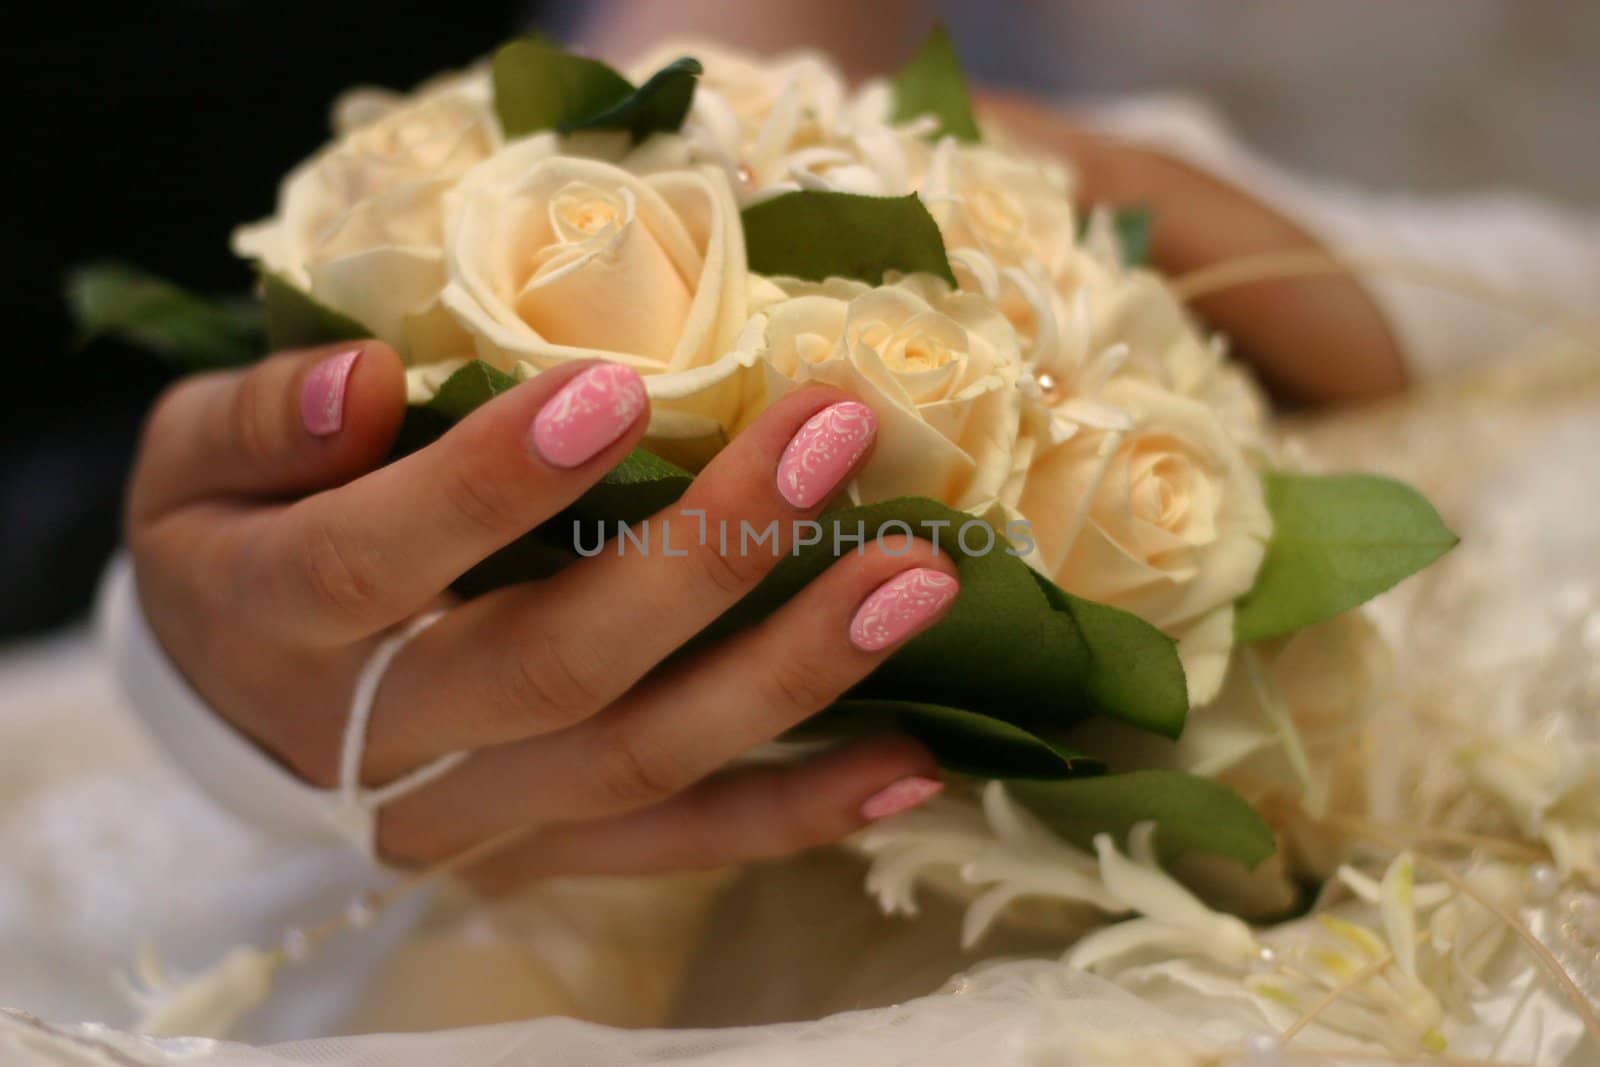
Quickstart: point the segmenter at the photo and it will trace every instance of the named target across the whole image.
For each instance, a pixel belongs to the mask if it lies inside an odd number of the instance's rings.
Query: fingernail
[[[324,358],[312,369],[303,382],[300,395],[300,412],[304,428],[313,436],[322,437],[334,434],[342,428],[344,399],[348,379],[363,350],[356,348]]]
[[[533,421],[529,435],[534,448],[551,465],[562,468],[578,467],[616,441],[635,421],[646,406],[646,389],[640,376],[630,368],[615,363],[602,363],[591,367],[575,376],[544,404]]]
[[[959,581],[941,571],[930,568],[916,568],[902,572],[881,585],[861,603],[850,625],[849,636],[851,643],[861,651],[875,652],[899,643],[926,627],[959,593]]]
[[[777,467],[777,488],[784,499],[795,508],[809,509],[829,498],[872,443],[876,428],[876,419],[870,407],[855,401],[843,401],[824,408],[808,419],[787,445]]]
[[[860,811],[863,818],[869,821],[877,821],[909,810],[923,803],[943,790],[945,785],[938,780],[920,776],[909,776],[898,780],[875,793],[862,803]]]

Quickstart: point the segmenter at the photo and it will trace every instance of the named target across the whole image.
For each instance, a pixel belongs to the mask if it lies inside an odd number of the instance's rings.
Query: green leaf
[[[588,524],[602,523],[614,530],[616,523],[634,524],[673,504],[686,490],[694,478],[688,471],[642,448],[636,448],[623,461],[587,492],[554,522],[565,522],[570,530],[572,523]],[[591,531],[583,543],[592,544],[595,536]]]
[[[703,634],[701,640],[712,641],[768,616],[834,562],[836,545],[847,552],[882,535],[912,532],[956,559],[962,594],[942,621],[901,648],[851,695],[858,697],[901,700],[963,708],[1027,727],[1057,729],[1098,713],[1173,735],[1180,729],[1187,704],[1181,668],[1138,671],[1111,661],[1124,655],[1137,664],[1160,663],[1163,656],[1175,659],[1168,639],[1141,621],[1084,610],[1089,630],[1100,650],[1094,653],[1071,610],[1057,610],[1026,563],[1007,552],[997,533],[993,551],[975,533],[967,538],[977,554],[963,552],[957,533],[964,524],[982,524],[971,515],[924,498],[903,498],[828,512],[819,519],[820,540],[784,556],[756,589]]]
[[[519,384],[517,379],[481,360],[473,360],[451,374],[427,403],[427,407],[445,416],[453,422],[461,420],[483,403]]]
[[[1164,862],[1192,852],[1230,858],[1252,868],[1276,851],[1273,834],[1259,814],[1236,793],[1212,780],[1172,770],[1150,770],[1056,782],[1008,782],[1008,792],[1052,828],[1077,846],[1091,850],[1094,835],[1109,832],[1121,847],[1129,830],[1139,822],[1154,821],[1159,825],[1154,839]]]
[[[260,273],[261,296],[265,311],[267,336],[271,350],[305,347],[371,338],[374,332],[347,316],[328,307],[277,274],[264,269]]]
[[[247,364],[259,358],[266,349],[259,311],[253,303],[227,304],[207,300],[139,268],[114,262],[88,264],[69,272],[66,287],[67,301],[83,342],[110,335],[149,350],[185,370],[203,370]]]
[[[701,66],[694,58],[680,58],[655,74],[637,89],[614,69],[601,62],[571,53],[542,39],[530,36],[507,44],[497,51],[490,65],[496,110],[506,137],[512,139],[547,129],[564,133],[593,129],[626,130],[635,144],[655,132],[678,130],[688,112]]]
[[[1053,607],[1070,615],[1089,649],[1090,659],[1084,683],[1096,706],[1119,709],[1117,717],[1134,725],[1175,739],[1181,734],[1188,710],[1187,684],[1175,641],[1130,612],[1070,595],[1036,572],[1031,572]]]
[[[931,273],[956,284],[938,226],[917,196],[875,197],[824,191],[795,191],[755,204],[742,212],[750,270],[761,274],[790,276],[817,281],[836,276],[880,284],[886,271]]]
[[[1132,268],[1144,265],[1148,258],[1154,222],[1154,213],[1148,206],[1140,205],[1117,209],[1113,215],[1113,227],[1116,232],[1124,266]]]
[[[938,704],[900,700],[846,699],[807,724],[805,733],[854,734],[890,729],[905,733],[927,746],[945,770],[987,778],[1051,780],[1103,773],[1105,764],[1070,747],[991,716]]]
[[[950,135],[962,141],[975,142],[980,139],[980,131],[974,118],[965,81],[949,34],[942,25],[937,25],[916,55],[893,78],[894,101],[893,121],[906,122],[928,113],[940,122],[936,136]]]
[[[1123,266],[1130,268],[1144,266],[1148,259],[1155,220],[1154,211],[1145,204],[1111,209],[1111,225],[1116,236]],[[1082,241],[1087,231],[1091,216],[1086,214],[1078,224],[1077,240]]]
[[[633,92],[633,85],[605,63],[572,54],[539,38],[529,37],[507,43],[494,54],[491,64],[495,108],[506,138],[512,139],[543,130],[556,129],[612,109]]]
[[[639,143],[655,132],[672,132],[680,128],[690,108],[698,77],[703,71],[701,64],[692,58],[685,57],[677,60],[650,77],[643,85],[615,104],[598,114],[557,127],[564,133],[590,129],[617,129],[628,131],[632,143]]]
[[[1311,475],[1270,472],[1265,476],[1266,501],[1274,522],[1273,534],[1254,587],[1237,605],[1234,630],[1239,640],[1252,641],[1284,634],[1328,618],[1363,603],[1437,560],[1459,542],[1428,501],[1413,489],[1395,480],[1369,475]]]

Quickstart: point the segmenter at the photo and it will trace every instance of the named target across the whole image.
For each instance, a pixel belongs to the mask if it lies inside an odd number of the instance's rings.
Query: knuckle
[[[638,732],[614,726],[602,735],[600,746],[600,780],[604,803],[609,807],[625,811],[645,807],[667,799],[679,791],[691,777],[663,751],[643,740]]]
[[[526,503],[531,497],[525,492],[519,492],[504,479],[476,464],[469,463],[454,467],[445,486],[444,498],[452,513],[459,516],[474,532],[500,536],[510,532],[521,532],[526,525]]]
[[[300,546],[301,568],[316,603],[323,609],[353,623],[365,624],[373,622],[377,616],[382,585],[373,562],[353,547],[337,526],[327,519],[319,518],[305,524]]]
[[[251,371],[240,379],[227,406],[222,431],[225,440],[217,443],[225,447],[230,445],[243,462],[255,468],[267,467],[280,458],[281,440],[276,406],[267,394],[266,379],[259,371]]]
[[[697,542],[691,556],[699,577],[708,585],[728,596],[739,596],[757,584],[767,569],[759,556],[738,551],[720,552],[714,543],[701,544]]]
[[[598,672],[586,661],[579,646],[567,639],[556,637],[537,643],[534,651],[516,654],[511,665],[505,691],[507,710],[518,720],[525,719],[531,713],[555,726],[571,725],[600,709],[605,702],[598,681]]]
[[[805,714],[822,709],[835,699],[839,690],[829,670],[808,658],[791,655],[776,657],[769,661],[764,692],[767,706],[779,709],[787,714]]]

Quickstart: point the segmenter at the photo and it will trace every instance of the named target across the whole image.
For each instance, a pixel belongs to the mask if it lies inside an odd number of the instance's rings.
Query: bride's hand
[[[1020,140],[1069,160],[1078,176],[1078,195],[1085,204],[1140,205],[1152,208],[1155,220],[1150,253],[1154,267],[1174,277],[1224,262],[1266,253],[1327,251],[1306,228],[1243,189],[1175,157],[1097,133],[1053,108],[1018,94],[990,91],[981,95],[982,114]],[[1216,293],[1195,302],[1195,309],[1210,325],[1230,337],[1238,352],[1254,364],[1264,381],[1286,400],[1316,403],[1367,400],[1396,393],[1406,386],[1405,364],[1395,334],[1365,287],[1351,276],[1329,275],[1264,281]]]
[[[278,355],[247,371],[208,375],[179,383],[155,408],[139,455],[129,502],[128,532],[143,609],[170,656],[216,712],[302,777],[322,786],[334,783],[341,732],[356,677],[377,642],[398,624],[430,608],[449,607],[442,620],[406,644],[382,680],[371,720],[362,778],[380,784],[451,751],[471,751],[452,772],[381,810],[377,841],[381,855],[408,864],[436,860],[512,827],[538,826],[529,840],[490,865],[488,882],[564,873],[636,872],[708,866],[787,853],[829,841],[936,791],[934,760],[919,745],[894,736],[862,741],[795,766],[723,771],[729,761],[823,708],[946,610],[956,591],[952,561],[920,541],[847,555],[762,624],[658,671],[661,662],[751,589],[777,559],[769,548],[718,555],[716,537],[682,536],[701,529],[778,526],[781,551],[788,551],[795,521],[812,517],[871,447],[871,412],[831,389],[809,389],[779,401],[710,463],[677,506],[690,516],[672,524],[686,554],[604,553],[542,580],[456,604],[446,590],[466,570],[568,505],[624,457],[643,435],[649,406],[638,375],[613,363],[572,364],[551,370],[489,402],[425,449],[383,466],[404,412],[404,370],[389,347],[371,342]]]

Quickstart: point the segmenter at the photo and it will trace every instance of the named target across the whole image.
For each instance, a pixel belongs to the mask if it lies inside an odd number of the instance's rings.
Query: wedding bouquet
[[[206,302],[122,267],[80,274],[74,296],[90,329],[121,331],[193,363],[224,366],[274,349],[378,336],[408,363],[409,411],[397,450],[421,448],[491,396],[566,360],[601,358],[633,366],[647,383],[652,413],[646,443],[574,506],[460,580],[464,595],[540,576],[647,531],[707,460],[775,399],[815,381],[846,389],[877,415],[878,443],[861,472],[760,588],[714,626],[707,639],[765,616],[840,556],[882,535],[915,533],[958,559],[962,593],[951,614],[797,735],[809,741],[889,727],[921,739],[958,783],[945,798],[863,833],[855,843],[875,858],[868,884],[888,909],[911,910],[921,876],[970,897],[969,941],[1020,897],[1049,897],[1105,915],[1141,914],[1079,942],[1072,961],[1085,969],[1150,948],[1198,955],[1249,980],[1252,994],[1304,1009],[1359,971],[1372,978],[1393,963],[1393,1002],[1346,1004],[1330,1025],[1401,1048],[1435,1048],[1446,1001],[1430,971],[1476,974],[1460,957],[1481,916],[1435,885],[1414,887],[1409,855],[1375,879],[1350,868],[1317,828],[1363,789],[1364,760],[1350,750],[1385,672],[1382,643],[1356,608],[1447,553],[1456,541],[1420,494],[1380,476],[1295,470],[1255,383],[1142,259],[1149,214],[1075,209],[1071,169],[1014,146],[976,120],[948,38],[938,32],[899,74],[852,89],[817,56],[759,61],[700,44],[667,48],[624,73],[532,37],[504,45],[485,66],[431,81],[410,94],[356,90],[335,107],[336,139],[286,177],[275,216],[237,231],[234,246],[260,269],[260,318]],[[1277,951],[1238,918],[1288,914],[1335,871],[1361,902],[1382,911],[1386,941],[1347,920],[1331,919],[1280,974]],[[1432,944],[1418,945],[1413,907],[1437,909]]]

